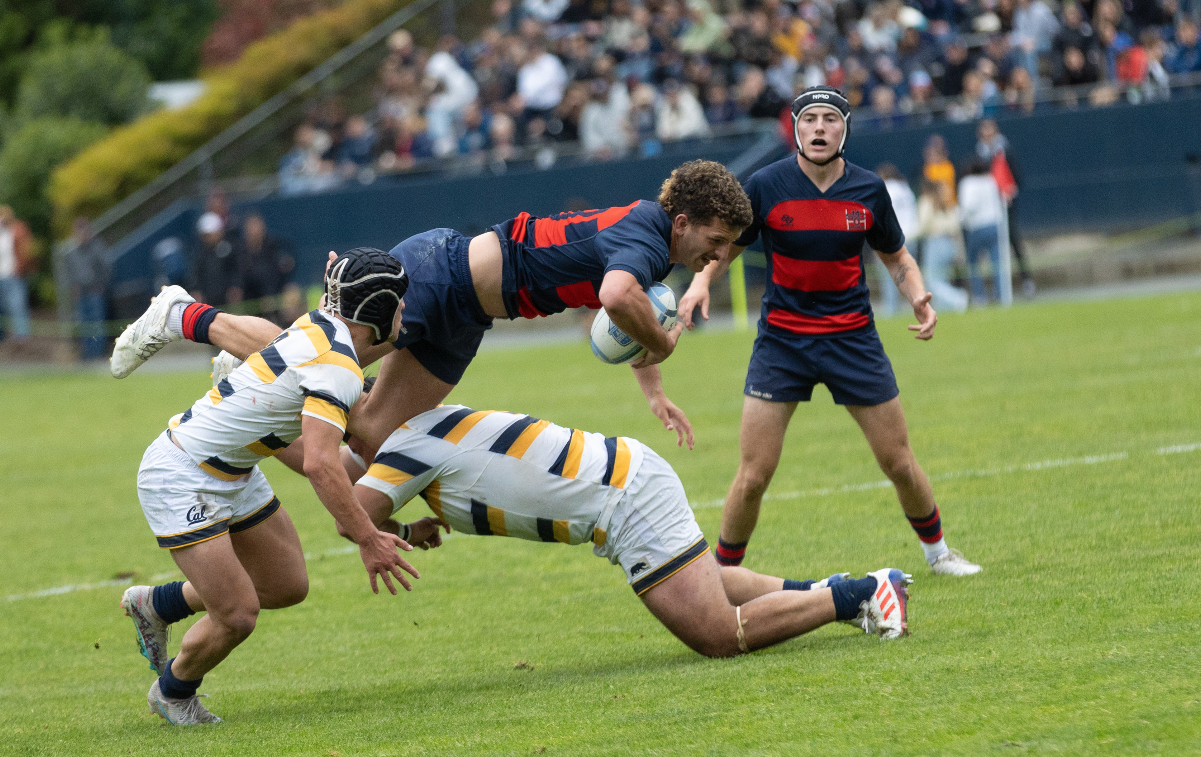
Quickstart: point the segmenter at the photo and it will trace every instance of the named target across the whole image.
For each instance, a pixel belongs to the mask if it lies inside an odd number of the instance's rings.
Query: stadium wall
[[[731,163],[752,148],[754,135],[730,140],[677,144],[656,158],[556,166],[545,171],[519,167],[500,174],[484,171],[470,175],[391,178],[317,195],[267,198],[237,207],[235,211],[259,210],[272,233],[292,243],[297,257],[297,283],[315,283],[327,250],[366,245],[388,249],[409,235],[443,225],[471,235],[522,211],[543,215],[564,210],[627,204],[637,198],[654,198],[663,179],[681,162],[700,157]],[[1163,103],[1048,113],[999,120],[1021,169],[1020,219],[1026,232],[1114,231],[1142,226],[1201,212],[1201,100],[1200,96]],[[943,124],[883,132],[852,131],[847,158],[869,168],[889,160],[915,181],[921,174],[921,148],[932,133],[943,134],[957,163],[969,159],[975,146],[975,124]],[[124,241],[114,272],[114,298],[143,300],[150,287],[151,251],[157,242],[171,235],[189,241],[199,212],[199,203],[178,202]],[[787,155],[783,146],[759,164]]]

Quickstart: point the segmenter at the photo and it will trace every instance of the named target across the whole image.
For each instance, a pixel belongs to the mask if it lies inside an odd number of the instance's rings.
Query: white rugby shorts
[[[138,494],[145,516],[161,548],[174,549],[192,545],[229,533],[241,532],[260,524],[276,512],[281,506],[265,476],[256,465],[249,475],[233,481],[224,481],[207,474],[181,449],[175,445],[164,431],[146,450],[138,472]]]
[[[633,590],[640,596],[698,559],[709,548],[689,505],[681,481],[670,465],[651,449],[643,445],[643,460],[635,477],[605,523],[597,526],[604,535],[603,542],[594,546],[594,553],[622,567]]]

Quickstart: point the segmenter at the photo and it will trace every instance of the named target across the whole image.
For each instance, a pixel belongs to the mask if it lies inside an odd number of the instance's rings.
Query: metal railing
[[[408,25],[416,36],[434,37],[479,0],[416,0],[393,14],[321,64],[260,105],[182,160],[99,216],[92,224],[95,231],[114,244],[178,200],[204,191],[222,174],[237,172],[243,160],[300,122],[307,102],[312,96],[343,91],[373,72],[386,55],[386,39],[393,32]],[[258,184],[251,182],[251,188],[271,190]]]

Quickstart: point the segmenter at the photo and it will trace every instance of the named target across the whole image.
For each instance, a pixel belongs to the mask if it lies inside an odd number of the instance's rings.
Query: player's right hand
[[[710,293],[708,287],[690,287],[680,301],[678,307],[678,312],[680,320],[689,331],[695,327],[693,320],[693,314],[698,305],[701,309],[701,315],[704,320],[709,320]]]
[[[442,540],[439,529],[444,528],[448,534],[451,526],[442,519],[434,517],[426,517],[409,524],[411,530],[409,541],[412,546],[426,550],[441,546]]]
[[[631,364],[631,368],[638,369],[645,368],[663,362],[673,353],[685,325],[681,322],[677,322],[667,333],[668,349],[663,352],[652,350],[649,347],[643,357]]]
[[[407,592],[412,590],[411,583],[403,576],[402,571],[408,573],[415,578],[420,578],[419,572],[399,555],[398,550],[411,551],[413,547],[396,535],[372,529],[372,534],[359,543],[360,554],[369,576],[373,593],[378,594],[377,576],[382,579],[389,591],[394,595],[398,593],[392,582],[392,577],[396,578]]]

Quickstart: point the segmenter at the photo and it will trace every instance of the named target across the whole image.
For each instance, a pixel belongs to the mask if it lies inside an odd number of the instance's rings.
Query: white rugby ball
[[[594,319],[591,329],[591,350],[603,362],[611,364],[629,363],[639,358],[645,353],[646,349],[612,322],[606,311],[602,308]],[[667,330],[671,329],[678,321],[677,302],[673,291],[663,283],[655,282],[647,293],[659,323]]]

